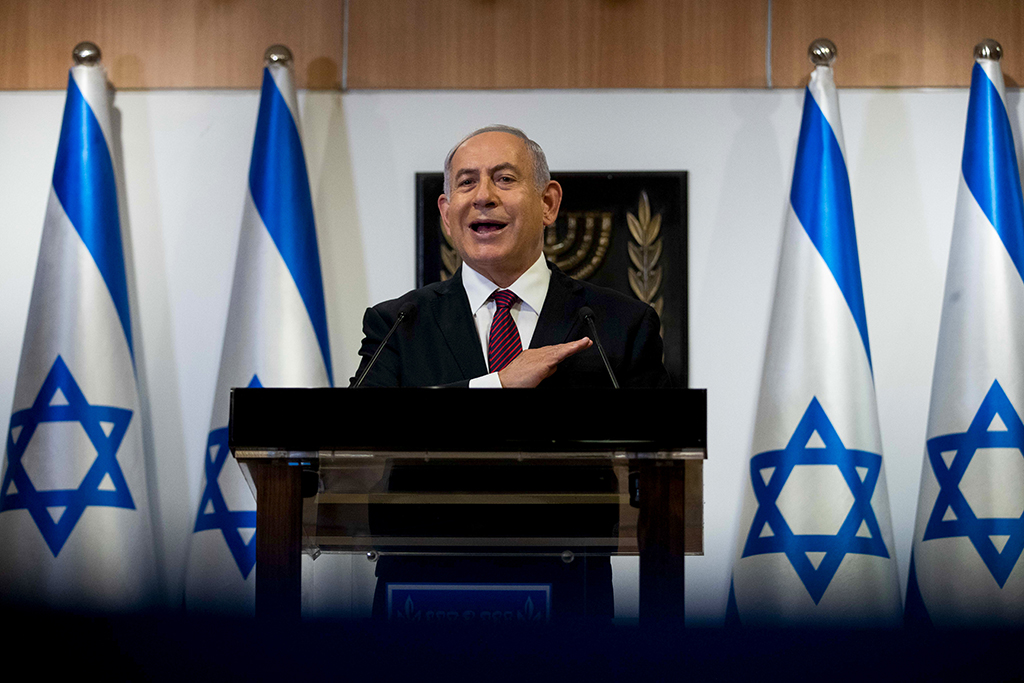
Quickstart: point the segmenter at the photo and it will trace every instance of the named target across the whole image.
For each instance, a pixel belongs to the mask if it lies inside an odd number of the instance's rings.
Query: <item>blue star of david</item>
[[[1024,424],[998,382],[994,381],[971,422],[966,432],[941,435],[927,441],[928,458],[940,486],[939,492],[925,529],[923,541],[943,538],[968,537],[996,582],[1002,588],[1024,550],[1024,516],[1017,518],[978,518],[958,486],[977,450],[985,448],[1016,448],[1024,455]],[[1010,536],[1000,552],[990,537]],[[997,414],[1005,426],[1005,430],[989,428]],[[942,452],[956,451],[948,467],[942,457]]]
[[[4,477],[0,494],[0,513],[21,509],[28,510],[54,557],[59,554],[86,508],[90,506],[135,509],[132,497],[116,456],[133,414],[131,410],[110,406],[90,405],[62,358],[58,355],[30,408],[13,413],[7,437],[8,468]],[[50,422],[79,422],[97,452],[96,457],[77,489],[36,490],[22,463],[22,458],[39,425]],[[58,390],[67,403],[56,401]]]
[[[256,525],[256,514],[255,510],[239,511],[230,510],[219,487],[218,478],[230,454],[228,444],[228,427],[211,430],[208,439],[204,466],[206,485],[200,501],[194,533],[207,530],[220,530],[241,574],[244,579],[248,577],[256,562],[255,541],[255,533],[250,539],[248,544],[244,542],[239,529],[254,529]],[[258,378],[255,374],[247,388],[263,388]],[[208,513],[206,508],[213,508]]]
[[[846,554],[863,554],[889,558],[871,502],[881,469],[882,458],[879,454],[846,448],[816,397],[808,406],[785,449],[759,453],[750,460],[750,475],[758,505],[741,557],[773,553],[784,553],[816,604],[821,600]],[[837,465],[855,500],[836,535],[794,534],[777,505],[778,497],[794,468],[801,465]],[[816,430],[825,447],[808,447],[808,442]],[[825,552],[816,568],[806,553]],[[773,468],[766,482],[761,472],[768,468]],[[866,536],[860,531],[864,525],[868,531]],[[863,479],[857,469],[865,471]]]

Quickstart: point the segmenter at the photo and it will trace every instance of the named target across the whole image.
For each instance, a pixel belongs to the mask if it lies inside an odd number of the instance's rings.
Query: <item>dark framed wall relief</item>
[[[615,289],[652,305],[661,317],[665,352],[665,365],[676,386],[688,387],[687,171],[668,172],[601,172],[551,173],[563,187],[563,199],[556,223],[545,229],[545,256],[570,276]],[[417,287],[448,278],[460,266],[460,259],[443,231],[436,200],[443,191],[442,173],[416,173],[417,230]]]

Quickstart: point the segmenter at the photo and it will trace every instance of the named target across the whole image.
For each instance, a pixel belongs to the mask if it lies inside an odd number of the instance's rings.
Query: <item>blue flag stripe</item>
[[[790,200],[794,211],[833,275],[849,307],[861,336],[870,366],[871,358],[852,206],[852,199],[847,171],[840,146],[834,132],[809,90],[806,90]]]
[[[980,65],[976,63],[973,69],[962,164],[965,182],[981,208],[991,222],[1006,248],[1020,275],[1024,278],[1024,205],[1013,137],[1005,107],[994,85]]]
[[[305,161],[299,133],[290,111],[268,69],[264,69],[264,76],[249,178],[250,190],[256,207],[295,282],[313,326],[325,364],[329,383],[333,387],[333,374],[328,338],[325,303],[312,204]]]
[[[56,194],[65,212],[93,258],[108,288],[127,340],[129,350],[134,360],[128,293],[113,164],[107,142],[97,119],[73,78],[69,74],[69,82],[52,183]]]

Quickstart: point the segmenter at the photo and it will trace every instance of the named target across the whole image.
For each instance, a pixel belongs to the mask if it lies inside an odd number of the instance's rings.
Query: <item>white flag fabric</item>
[[[111,97],[102,65],[72,67],[13,402],[0,500],[0,593],[7,604],[45,605],[62,609],[118,612],[144,609],[154,603],[158,586],[134,355],[131,319],[111,133]]]
[[[805,96],[788,214],[783,238],[741,520],[739,544],[730,591],[727,622],[761,626],[896,626],[901,622],[901,602],[892,535],[850,191],[837,98],[831,68],[819,65],[812,74]]]
[[[204,481],[191,542],[186,577],[186,603],[188,610],[242,614],[254,614],[256,502],[228,448],[229,391],[234,387],[325,387],[333,385],[322,277],[306,165],[301,143],[297,102],[290,67],[271,63],[265,69],[227,323],[208,438],[204,454]]]
[[[1024,544],[1024,380],[1024,205],[1013,137],[1006,110],[1003,80],[998,62],[979,58],[973,68],[964,147],[931,397],[906,604],[907,622],[929,621],[944,626],[1024,625],[1024,574],[1019,563]]]

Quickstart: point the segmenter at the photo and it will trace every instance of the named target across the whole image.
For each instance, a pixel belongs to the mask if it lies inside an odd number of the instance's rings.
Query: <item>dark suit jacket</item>
[[[416,304],[415,313],[402,323],[365,379],[364,386],[467,386],[469,380],[487,374],[486,361],[464,289],[461,267],[450,280],[425,287],[366,310],[359,376],[407,301]],[[577,314],[586,305],[593,310],[598,332],[621,387],[665,387],[671,382],[663,365],[659,318],[650,306],[608,289],[572,279],[549,263],[552,277],[531,343],[532,349],[589,336],[589,326]],[[388,582],[516,582],[552,584],[555,617],[587,614],[612,617],[613,607],[610,563],[605,557],[567,564],[558,558],[538,557],[433,559],[385,557],[378,561],[374,613],[384,615]],[[390,464],[382,486],[391,491],[455,490],[466,491],[486,490],[618,491],[617,478],[610,467],[549,467],[540,483],[532,471],[510,462],[506,466],[462,464],[456,469],[416,461]],[[573,516],[573,510],[546,511],[537,519],[525,518],[523,505],[508,510],[489,505],[468,516],[464,505],[446,514],[441,505],[414,515],[393,516],[387,506],[370,507],[371,527],[384,534],[416,535],[425,531],[408,526],[419,521],[435,531],[440,528],[453,535],[485,536],[490,533],[535,536],[563,527],[584,536],[611,534],[618,521],[618,510],[587,511],[585,521]],[[540,387],[612,387],[595,345],[565,360]]]
[[[470,380],[488,373],[486,361],[462,282],[461,267],[451,279],[424,287],[368,309],[363,320],[364,339],[359,354],[363,356],[357,378],[407,302],[415,303],[415,312],[398,327],[362,386],[467,386]],[[662,343],[658,316],[650,306],[612,290],[572,279],[549,263],[552,272],[549,288],[530,346],[534,348],[571,341],[590,335],[589,326],[577,315],[580,308],[588,305],[593,311],[598,332],[621,387],[653,387],[669,385],[670,380],[662,362]],[[610,387],[611,383],[595,345],[565,360],[554,374],[541,383],[540,387]]]

